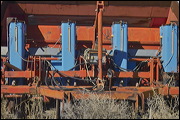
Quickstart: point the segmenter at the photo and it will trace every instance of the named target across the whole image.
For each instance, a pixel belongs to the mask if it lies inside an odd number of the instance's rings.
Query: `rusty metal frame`
[[[63,100],[67,98],[69,102],[72,99],[84,99],[89,97],[89,93],[84,92],[84,93],[81,92],[81,88],[87,89],[91,89],[93,86],[62,86],[66,88],[76,89],[76,91],[72,90],[53,90],[48,88],[47,86],[41,85],[42,79],[44,75],[42,71],[42,60],[57,60],[57,58],[52,58],[36,56],[29,56],[27,61],[33,61],[32,64],[28,63],[26,71],[5,71],[7,65],[3,64],[3,69],[1,69],[1,97],[22,97],[23,94],[28,94],[45,96],[47,102],[49,97],[56,99]],[[101,97],[105,95],[109,95],[110,99],[125,99],[130,100],[135,102],[135,110],[137,111],[141,102],[141,109],[144,110],[145,108],[144,104],[144,100],[148,98],[148,97],[152,97],[155,92],[162,95],[167,96],[169,95],[174,96],[179,95],[179,87],[170,87],[167,85],[159,85],[160,78],[159,77],[160,72],[159,72],[162,67],[159,58],[152,58],[147,60],[147,64],[149,68],[149,71],[133,72],[114,72],[112,77],[125,78],[143,78],[149,80],[150,84],[149,86],[139,87],[119,87],[110,85],[111,89],[107,91],[105,90],[102,92],[96,92]],[[84,78],[88,76],[91,77],[98,77],[97,82],[97,89],[93,90],[98,90],[99,88],[104,87],[104,83],[102,81],[104,77],[108,78],[107,75],[107,71],[103,71],[102,66],[102,50],[103,46],[111,48],[108,46],[112,43],[110,41],[104,40],[102,23],[103,19],[102,20],[103,15],[104,3],[103,1],[98,1],[96,8],[96,17],[94,22],[94,26],[92,28],[80,27],[77,31],[79,41],[92,41],[92,49],[98,49],[98,71],[96,71],[94,65],[92,65],[92,69],[88,71],[89,75],[82,65],[80,66],[80,70],[76,71],[58,71],[64,74],[55,73],[53,77],[67,77],[62,74],[67,75],[71,77],[77,77]],[[158,37],[154,37],[160,32],[156,32],[160,29],[149,29],[131,28],[131,33],[133,37],[134,31],[138,30],[141,31],[146,31],[147,33],[151,31],[151,34],[146,38],[155,40],[153,41],[144,41],[141,39],[140,41],[130,41],[129,48],[133,47],[138,44],[142,45],[144,48],[159,49],[160,42]],[[34,78],[34,81],[30,81],[28,85],[15,86],[9,85],[5,85],[5,78],[26,78],[28,82],[28,80]],[[142,58],[133,58],[129,60],[138,61],[143,61],[147,59]],[[88,31],[88,38],[85,34],[85,38],[81,33],[82,29],[84,31]],[[49,40],[45,40],[49,46],[50,45],[55,42],[50,40]],[[6,62],[7,57],[1,57],[1,60],[3,63]],[[54,27],[53,31],[60,33],[62,31],[57,31],[57,27]],[[47,31],[47,28],[40,27],[42,31]],[[94,44],[97,37],[98,39],[98,45]],[[142,36],[138,34],[135,36],[138,36],[137,40]],[[30,47],[30,44],[27,44],[26,49]],[[82,58],[79,58],[79,62],[82,63]],[[56,36],[54,36],[51,38],[55,40]],[[50,75],[54,71],[49,71]],[[107,30],[111,28],[109,28],[103,28]],[[93,32],[89,32],[90,30],[94,30]],[[38,66],[38,69],[35,68]],[[85,47],[87,46],[83,44]],[[108,80],[111,81],[111,79]],[[56,105],[59,106],[59,104]]]
[[[101,97],[107,95],[108,98],[109,96],[109,99],[120,99],[125,100],[123,99],[135,101],[135,109],[138,110],[139,104],[141,100],[141,106],[143,111],[144,109],[144,100],[148,98],[153,96],[156,93],[167,96],[169,95],[176,96],[174,95],[179,95],[179,88],[177,87],[171,87],[166,86],[162,87],[112,87],[115,88],[115,91],[107,91],[96,93]],[[20,97],[19,93],[20,94],[39,94],[44,96],[62,100],[66,99],[64,98],[68,96],[68,98],[69,100],[73,98],[78,99],[84,99],[88,98],[90,94],[85,92],[83,94],[80,90],[78,91],[65,91],[61,90],[61,91],[56,90],[52,90],[50,89],[46,86],[34,87],[36,86],[15,86],[1,85],[1,97],[6,97],[4,96],[12,97],[16,97],[14,96]],[[90,88],[87,86],[65,86],[63,87],[72,88]],[[5,94],[9,94],[10,93],[15,95],[9,96]]]

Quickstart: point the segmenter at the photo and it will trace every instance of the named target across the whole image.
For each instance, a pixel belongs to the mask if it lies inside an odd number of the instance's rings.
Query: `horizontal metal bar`
[[[143,58],[132,58],[128,60],[133,61],[144,61],[148,60],[149,61],[151,59]]]
[[[114,75],[114,77],[127,78],[150,78],[150,73],[148,72],[115,72]],[[5,71],[5,77],[8,78],[30,78],[34,76],[34,71],[30,72],[32,71]],[[60,74],[56,73],[55,72],[54,77],[68,77],[66,76],[75,77],[87,77],[87,71],[85,70],[82,70],[78,71],[61,71],[59,72],[63,74]],[[94,77],[94,75],[92,71],[89,71],[89,73],[90,77]],[[104,70],[103,75],[106,75],[106,73]],[[48,71],[52,74],[54,72],[52,71]]]
[[[46,86],[37,87],[35,86],[26,86],[28,85],[24,86],[26,85],[17,86],[1,85],[1,94],[5,94],[9,93],[16,94],[38,94],[53,98],[58,99],[64,99],[64,92],[62,91],[52,90],[50,89]]]
[[[63,74],[61,74],[56,73],[55,72],[54,77],[68,77],[63,75],[64,74],[72,77],[87,77],[87,75],[86,70],[81,70],[79,71],[61,71],[59,72]],[[89,71],[91,77],[93,75],[91,71]],[[53,72],[54,71],[50,71],[51,75]]]
[[[98,96],[99,94],[99,97],[103,98],[103,96],[106,96],[106,98],[115,99],[121,99],[136,100],[136,96],[142,94],[143,94],[145,99],[149,97],[149,95],[152,96],[154,91],[155,91],[159,94],[166,95],[179,95],[179,87],[169,87],[166,86],[162,87],[140,87],[113,87],[116,88],[116,91],[106,91],[97,93]],[[89,97],[90,97],[88,93],[83,93],[79,91],[62,91],[52,90],[50,89],[46,86],[39,86],[41,87],[23,85],[19,86],[3,85],[1,85],[1,96],[4,94],[38,94],[49,97],[57,99],[64,99],[64,94],[69,94],[70,92],[72,96],[76,99],[83,99]],[[91,86],[65,86],[63,87],[72,88],[87,88]],[[15,95],[14,97],[19,97]],[[13,97],[12,95],[11,97]]]
[[[31,93],[35,93],[36,92],[35,87],[36,86],[30,86],[32,87],[25,85],[17,86],[5,85],[1,85],[1,94],[11,93],[14,94],[22,94]]]
[[[114,75],[114,77],[127,78],[150,78],[150,72],[115,72]]]
[[[34,75],[34,71],[5,71],[4,75],[5,73],[5,78],[32,78]]]
[[[50,57],[41,57],[41,60],[62,60],[57,57],[52,57],[54,58]],[[39,60],[39,58],[35,58],[36,60]],[[34,58],[30,58],[30,59],[34,59]]]

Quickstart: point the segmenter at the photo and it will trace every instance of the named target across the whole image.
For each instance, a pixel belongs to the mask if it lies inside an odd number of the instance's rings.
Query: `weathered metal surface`
[[[43,47],[45,48],[30,48],[28,49],[30,54],[30,55],[43,56],[52,56],[50,55],[54,56],[53,55],[55,56],[56,54],[57,56],[60,51],[58,48],[54,48],[46,47],[47,48]]]
[[[178,60],[178,32],[179,32],[178,30],[178,26],[175,24],[171,23],[170,25],[165,25],[160,27],[161,45],[162,43],[161,56],[162,56],[161,59],[163,68],[165,72],[177,72]]]
[[[129,49],[128,52],[129,56],[134,57],[153,57],[157,56],[158,50],[151,50],[137,49]]]

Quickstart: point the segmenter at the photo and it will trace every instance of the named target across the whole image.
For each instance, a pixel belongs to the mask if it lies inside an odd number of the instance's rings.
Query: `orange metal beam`
[[[145,78],[150,78],[150,73],[148,72],[115,72],[114,75],[114,77],[127,78],[140,78],[138,77]],[[36,72],[32,71],[5,71],[5,77],[8,78],[30,78],[34,77],[34,73]],[[61,71],[59,72],[63,74],[62,75],[60,75],[57,73],[54,74],[54,77],[68,77],[63,75],[64,74],[72,77],[87,77],[87,71],[85,70],[81,70],[79,71]],[[93,71],[89,71],[89,75],[92,77],[94,77]],[[107,72],[105,71],[103,71],[103,75],[106,75]],[[53,71],[49,71],[51,75],[52,73],[53,75]]]
[[[98,27],[97,25],[98,31],[98,79],[103,80],[103,76],[102,63],[102,49],[103,51],[102,44],[102,40],[103,42],[102,35],[103,35],[102,28],[102,22],[103,14],[104,2],[103,1],[98,1],[97,3],[98,9],[97,7],[98,17],[97,15],[98,23]],[[103,2],[102,4],[99,2]]]
[[[15,94],[38,94],[53,98],[58,99],[64,99],[64,91],[52,90],[47,87],[48,86],[43,86],[39,87],[33,86],[29,87],[31,86],[25,86],[23,85],[19,86],[15,86],[1,85],[1,94],[6,94],[10,93]]]
[[[63,100],[64,98],[64,91],[52,90],[46,87],[47,86],[44,87],[40,86],[42,87],[38,87],[37,90],[40,95],[42,95],[53,98],[58,99],[59,99]]]
[[[4,73],[6,78],[32,78],[34,76],[34,72],[32,71],[5,71]]]
[[[17,94],[23,94],[30,93],[35,94],[36,93],[35,86],[32,86],[30,87],[26,85],[16,86],[5,85],[1,85],[1,95],[3,93],[4,94],[8,93]]]
[[[87,77],[87,73],[86,70],[81,70],[79,71],[60,71],[60,73],[73,77]],[[65,77],[67,76],[59,75],[57,72],[56,74],[55,72],[54,77]],[[92,73],[93,72],[89,71],[89,74],[92,75]],[[53,71],[50,71],[51,74],[53,74]]]
[[[115,77],[126,78],[150,78],[150,72],[115,72],[114,75]]]

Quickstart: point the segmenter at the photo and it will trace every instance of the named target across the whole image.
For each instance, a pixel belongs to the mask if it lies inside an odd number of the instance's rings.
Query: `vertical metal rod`
[[[159,80],[159,66],[157,61],[156,66],[156,82],[160,81]]]
[[[68,30],[68,49],[70,53],[71,51],[71,30],[69,25]]]
[[[99,68],[98,77],[101,81],[102,79],[102,12],[103,12],[101,8],[98,14],[98,70]]]
[[[120,25],[121,29],[120,29],[121,41],[120,39],[121,43],[120,42],[121,46],[120,50],[123,51],[124,51],[124,32],[122,22]]]
[[[96,17],[94,23],[94,27],[93,25],[94,29],[93,28],[94,32],[94,38],[92,46],[92,49],[95,49],[95,45],[96,43],[95,44],[96,40],[97,35],[96,37],[97,30],[98,24],[97,26],[98,14],[98,6],[99,2],[97,0],[97,4],[95,12],[96,10]]]
[[[34,56],[34,72],[36,76],[36,56]]]
[[[60,100],[58,99],[56,99],[56,119],[60,119]]]
[[[41,70],[42,72],[41,65],[41,57],[39,55],[39,76],[37,85],[39,86],[41,79]]]
[[[172,56],[174,53],[174,31],[172,27]]]
[[[154,74],[154,59],[151,59],[150,64],[150,86],[153,87],[154,85],[153,86]]]
[[[138,112],[139,102],[138,95],[136,95],[135,100],[136,98],[135,105],[135,112]]]
[[[16,25],[15,30],[15,44],[16,46],[15,47],[17,53],[18,51],[18,29]]]

